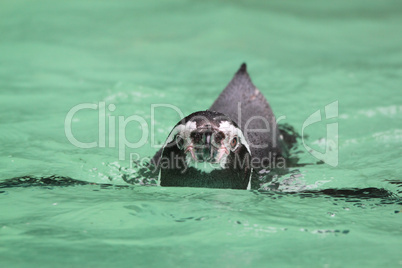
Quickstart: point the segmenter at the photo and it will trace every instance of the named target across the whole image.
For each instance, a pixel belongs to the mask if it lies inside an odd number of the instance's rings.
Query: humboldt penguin
[[[286,164],[285,157],[287,153],[287,149],[282,137],[279,132],[275,117],[271,108],[266,99],[258,89],[253,84],[247,71],[247,65],[243,63],[227,86],[208,110],[195,112],[185,117],[174,126],[161,150],[155,154],[151,162],[157,167],[159,185],[164,186],[173,186],[219,188],[244,189],[250,188],[251,173],[276,168],[278,164],[283,168]]]

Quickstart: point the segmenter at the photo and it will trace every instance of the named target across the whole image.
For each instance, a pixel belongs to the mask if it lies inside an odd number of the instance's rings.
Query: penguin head
[[[186,186],[219,188],[247,188],[251,172],[251,155],[249,146],[241,130],[234,121],[223,114],[211,111],[204,111],[191,114],[180,121],[173,129],[168,137],[163,150],[161,162],[160,183],[163,186]]]

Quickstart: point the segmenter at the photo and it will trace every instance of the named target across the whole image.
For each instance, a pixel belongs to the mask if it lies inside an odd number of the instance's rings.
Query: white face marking
[[[225,137],[222,141],[222,143],[218,149],[218,151],[216,159],[220,159],[218,163],[212,163],[207,161],[201,162],[195,161],[190,151],[186,151],[186,160],[187,166],[195,168],[200,171],[205,173],[209,173],[213,171],[225,168],[227,162],[227,158],[229,154],[229,150],[235,151],[242,143],[246,147],[249,153],[251,154],[248,144],[241,130],[237,128],[231,123],[228,121],[223,121],[219,124],[218,131],[225,133]],[[170,143],[178,136],[183,140],[183,151],[190,147],[193,148],[193,142],[191,138],[191,133],[198,128],[195,121],[190,121],[185,124],[181,124],[175,127],[171,132],[169,136],[166,141],[165,146]],[[236,146],[232,149],[230,143],[235,136],[236,136],[240,139]]]
[[[176,135],[179,134],[184,139],[190,138],[190,133],[194,130],[196,129],[196,122],[188,121],[185,125],[181,124],[175,127],[171,132],[169,136],[166,141],[165,146],[171,142],[172,142]]]
[[[228,143],[224,145],[227,145],[229,149],[230,147],[230,142],[236,134],[240,139],[240,143],[244,145],[247,149],[250,154],[251,154],[251,152],[248,144],[241,130],[235,127],[234,125],[227,121],[222,121],[219,126],[219,129],[227,136],[229,136],[229,139],[225,138],[225,142],[227,142]]]

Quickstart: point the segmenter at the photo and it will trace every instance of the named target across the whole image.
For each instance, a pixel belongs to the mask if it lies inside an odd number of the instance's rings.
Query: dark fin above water
[[[257,193],[265,195],[272,195],[275,199],[277,195],[283,196],[292,195],[297,196],[301,198],[318,198],[322,197],[331,198],[335,201],[339,199],[348,202],[355,203],[359,203],[365,200],[380,199],[382,204],[397,204],[402,205],[402,200],[399,196],[392,192],[383,188],[378,188],[371,187],[367,188],[356,188],[334,189],[312,190],[299,191],[291,192],[286,192],[270,191],[258,190]]]
[[[378,188],[370,187],[368,188],[361,188],[339,189],[332,189],[314,190],[298,192],[297,194],[305,197],[309,197],[313,195],[324,195],[333,197],[346,198],[370,199],[373,198],[388,198],[396,196],[391,192],[383,188]]]
[[[252,82],[247,70],[247,65],[243,63],[232,79],[210,108],[209,110],[216,111],[225,114],[238,124],[247,138],[252,154],[253,158],[265,159],[273,157],[271,155],[281,156],[286,153],[282,152],[287,149],[283,147],[283,143],[279,138],[279,131],[277,127],[276,120],[272,110],[264,95],[260,92]],[[257,129],[257,130],[266,129],[269,127],[269,132],[247,131]],[[260,148],[264,144],[268,144],[268,148]],[[246,130],[246,123],[248,123]]]
[[[238,71],[238,73],[243,73],[247,72],[247,67],[246,63],[242,63]]]
[[[296,195],[302,198],[314,198],[326,196],[328,197],[345,199],[349,202],[357,202],[369,199],[381,199],[381,204],[394,204],[396,203],[402,205],[402,201],[400,197],[394,193],[382,188],[377,188],[372,187],[368,188],[333,189],[313,190],[294,192],[283,192],[259,190],[253,192],[268,195]],[[0,182],[0,187],[3,191],[0,190],[0,194],[5,192],[4,190],[8,188],[17,188],[21,187],[25,188],[30,187],[65,187],[87,185],[94,185],[98,186],[102,189],[125,188],[130,188],[130,185],[123,185],[101,184],[77,180],[69,177],[54,175],[50,176],[42,177],[27,176],[12,178]]]
[[[17,188],[40,187],[50,188],[57,187],[67,187],[76,186],[91,185],[98,186],[102,189],[115,188],[129,188],[131,185],[116,185],[104,183],[96,183],[77,180],[70,177],[54,175],[50,176],[41,177],[31,176],[27,176],[17,177],[5,180],[0,182],[0,189],[4,190],[0,192],[1,193],[5,192],[4,189],[11,188]]]
[[[51,176],[42,177],[26,176],[18,177],[4,180],[0,182],[0,188],[6,188],[23,187],[46,186],[67,186],[82,185],[95,184],[93,183],[78,180],[68,177],[53,175]]]

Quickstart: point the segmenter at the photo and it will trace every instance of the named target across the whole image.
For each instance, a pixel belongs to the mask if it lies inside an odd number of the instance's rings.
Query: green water
[[[0,2],[0,182],[14,177],[61,175],[88,182],[127,185],[121,175],[130,172],[129,154],[135,153],[142,157],[151,157],[158,149],[148,140],[141,148],[127,150],[119,161],[119,135],[125,131],[127,140],[135,142],[141,139],[143,132],[138,123],[132,122],[124,129],[119,123],[118,116],[138,115],[145,119],[150,137],[154,125],[155,143],[161,144],[180,117],[173,109],[157,108],[152,118],[151,104],[169,104],[177,106],[185,115],[208,108],[226,85],[242,62],[246,62],[253,81],[268,99],[277,117],[286,116],[282,122],[292,125],[300,132],[306,119],[316,111],[335,101],[339,102],[339,116],[331,121],[339,124],[339,164],[335,168],[325,164],[300,167],[301,176],[290,188],[310,189],[378,187],[400,195],[402,142],[402,34],[402,5],[400,1],[233,1],[63,1],[16,1]],[[210,189],[146,187],[135,184],[125,188],[92,185],[64,187],[17,187],[0,189],[0,267],[342,267],[402,267],[402,227],[400,202],[371,199],[356,200],[319,196],[312,198],[276,193]],[[115,104],[115,111],[106,110],[106,115],[115,118],[115,139],[106,132],[105,148],[82,149],[71,144],[65,135],[65,118],[71,108],[83,103],[98,103]],[[98,110],[87,109],[76,113],[72,122],[72,133],[81,142],[99,142]],[[321,122],[305,129],[310,147],[322,151],[322,140],[326,135],[326,123]],[[301,146],[299,156],[302,162],[315,164],[316,160]],[[107,120],[104,125],[108,130],[111,122]]]

